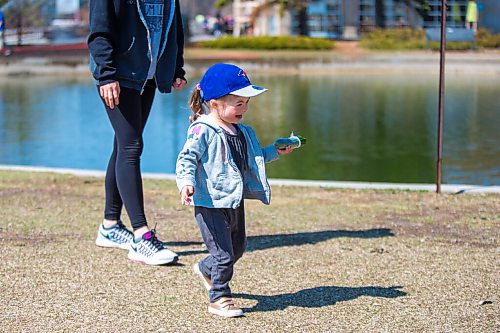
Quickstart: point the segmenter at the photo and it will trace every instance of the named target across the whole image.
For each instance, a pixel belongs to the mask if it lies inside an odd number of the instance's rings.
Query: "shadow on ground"
[[[244,308],[244,312],[261,312],[281,310],[291,306],[307,308],[318,308],[335,304],[336,302],[350,301],[362,296],[366,296],[384,298],[395,298],[405,296],[407,293],[398,289],[404,288],[402,286],[382,287],[373,286],[363,287],[347,287],[325,286],[306,289],[294,293],[290,293],[275,295],[256,295],[240,293],[241,294],[233,294],[233,297],[247,299],[255,300],[259,303],[250,308]]]
[[[248,237],[248,241],[247,252],[269,249],[269,248],[289,246],[299,246],[309,244],[314,244],[336,238],[377,238],[394,236],[393,232],[387,228],[376,228],[378,229],[358,230],[351,231],[347,230],[336,230],[313,232],[306,232],[291,234],[282,234],[272,235],[252,236]]]
[[[299,246],[309,244],[315,244],[332,239],[339,238],[377,238],[394,236],[394,233],[389,228],[374,228],[376,229],[358,230],[336,230],[312,232],[306,232],[291,234],[262,235],[256,236],[251,236],[247,237],[247,248],[246,252],[250,252],[255,251],[278,247],[291,246]],[[191,241],[187,242],[164,242],[168,246],[202,246],[202,242],[196,242]],[[180,255],[194,255],[202,253],[206,253],[206,250],[202,249],[198,250],[181,251],[177,253]]]

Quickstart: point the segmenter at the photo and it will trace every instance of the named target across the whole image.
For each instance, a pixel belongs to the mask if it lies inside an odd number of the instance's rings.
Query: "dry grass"
[[[153,267],[128,262],[125,251],[96,248],[94,238],[103,210],[103,180],[62,175],[0,171],[0,331],[11,332],[189,332],[212,331],[243,332],[498,332],[500,327],[498,290],[500,195],[437,195],[423,192],[331,190],[312,188],[273,187],[273,204],[268,207],[256,202],[247,202],[249,250],[236,266],[232,288],[236,298],[247,314],[242,318],[225,320],[206,313],[206,293],[191,272],[191,265],[205,255],[190,208],[180,207],[173,182],[154,180],[145,181],[146,206],[149,220],[157,225],[160,237],[182,256],[178,265]]]

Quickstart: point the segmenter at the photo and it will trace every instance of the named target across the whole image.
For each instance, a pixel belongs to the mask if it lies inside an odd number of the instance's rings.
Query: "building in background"
[[[89,22],[88,0],[47,0],[41,8],[43,15],[45,15],[49,23],[44,32],[44,36],[48,39],[50,44],[63,44],[84,43],[88,33],[88,20]]]
[[[479,18],[478,21],[478,26],[490,30],[491,32],[498,33],[500,32],[500,0],[483,0],[481,1],[475,1],[477,4]],[[461,28],[465,27],[468,0],[447,0],[447,9],[446,13],[447,17],[447,27],[454,28]],[[441,0],[429,0],[427,3],[427,9],[423,14],[423,28],[438,28],[441,24]]]
[[[483,0],[481,1],[475,1],[478,3],[479,13],[478,27],[487,29],[494,33],[500,33],[500,0]]]
[[[417,28],[422,27],[422,20],[415,9],[406,2],[391,0],[310,0],[308,6],[308,23],[310,36],[337,39],[357,39],[364,33],[372,31],[377,28],[404,28],[408,27]],[[297,20],[294,20],[294,27],[296,27]],[[296,28],[292,33],[297,34]]]
[[[265,0],[253,0],[249,1],[243,0],[234,0],[232,7],[234,22],[233,35],[236,37],[243,35],[253,35],[254,33],[252,26],[251,20],[258,7],[264,4]]]
[[[292,16],[290,11],[282,11],[279,4],[270,4],[265,1],[259,1],[259,4],[254,9],[249,18],[248,26],[253,29],[253,35],[258,36],[272,36],[289,35],[291,31]]]
[[[467,6],[468,0],[447,0],[447,27],[454,28],[459,28],[465,27],[465,17]],[[441,0],[432,0],[427,2],[428,9],[423,16],[424,18],[424,28],[439,28],[441,25],[441,9],[442,5]]]
[[[56,15],[59,16],[68,16],[66,15],[72,16],[79,11],[80,7],[80,1],[78,0],[57,0],[55,1]]]
[[[403,2],[392,0],[309,0],[307,6],[307,29],[310,36],[337,39],[358,39],[363,33],[372,31],[378,27],[416,27],[423,24],[415,9]],[[279,4],[270,4],[265,0],[234,0],[233,5],[233,11],[235,23],[234,35],[238,36],[242,34],[265,35],[298,35],[299,19],[298,14],[292,10],[282,11]]]
[[[299,31],[313,37],[320,37],[334,39],[357,40],[365,33],[378,28],[410,28],[417,29],[438,28],[441,22],[441,0],[427,0],[424,7],[417,7],[423,1],[407,0],[308,0],[305,15],[294,11],[294,7],[281,8],[279,1],[259,0],[232,0],[223,8],[215,8],[216,0],[181,0],[185,31],[192,41],[214,38],[224,34],[268,36],[289,35],[300,35]],[[9,22],[6,33],[6,44],[74,43],[84,40],[88,31],[88,10],[89,0],[47,0],[27,2],[30,6],[24,6],[22,1],[11,0],[3,3],[1,7]],[[495,33],[500,33],[500,0],[476,0],[478,11],[478,27],[487,29]],[[447,25],[452,28],[465,27],[465,19],[468,0],[447,0]]]
[[[358,39],[364,34],[378,28],[411,28],[415,29],[440,27],[441,18],[441,0],[428,0],[424,7],[418,7],[417,2],[405,0],[308,0],[307,5],[307,28],[309,36],[336,39]],[[234,0],[232,8],[235,22],[234,36],[238,36],[242,34],[265,35],[298,35],[299,15],[290,8],[283,12],[277,4],[270,4],[265,0]],[[500,32],[500,0],[483,0],[477,1],[479,10],[479,27],[483,27],[495,32]],[[452,28],[465,27],[465,17],[468,0],[447,0],[447,25]]]

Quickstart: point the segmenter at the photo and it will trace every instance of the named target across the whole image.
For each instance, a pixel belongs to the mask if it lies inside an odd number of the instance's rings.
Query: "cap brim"
[[[240,96],[243,97],[253,97],[267,91],[269,89],[262,87],[253,85],[249,85],[249,86],[239,89],[230,93],[232,95]]]

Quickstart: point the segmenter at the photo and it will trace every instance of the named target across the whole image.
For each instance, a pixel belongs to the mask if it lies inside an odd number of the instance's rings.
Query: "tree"
[[[24,27],[41,27],[46,25],[45,19],[40,15],[41,7],[47,1],[41,0],[11,0],[9,1],[1,0],[0,5],[3,5],[5,16],[9,18],[8,26],[16,27],[17,31],[17,44],[21,45],[22,36]]]

